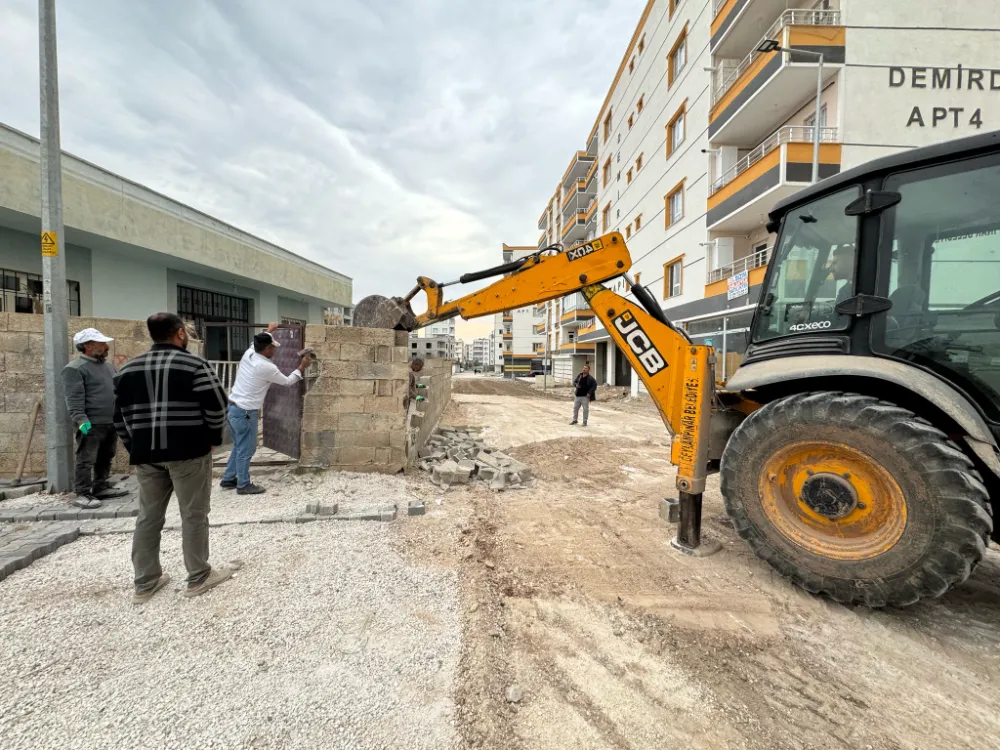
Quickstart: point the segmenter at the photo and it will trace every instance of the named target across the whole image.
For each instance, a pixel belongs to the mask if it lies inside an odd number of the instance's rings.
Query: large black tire
[[[737,531],[759,557],[809,592],[825,594],[842,603],[864,603],[871,607],[911,605],[921,599],[939,597],[952,586],[966,580],[985,552],[992,529],[988,494],[970,459],[942,432],[904,408],[864,395],[823,391],[793,395],[768,404],[751,414],[732,435],[721,460],[721,485],[727,511]],[[795,515],[794,502],[803,503],[804,493],[796,494],[793,481],[784,479],[806,464],[792,462],[784,473],[773,470],[800,445],[824,445],[871,462],[870,472],[886,471],[901,493],[874,492],[869,504],[876,505],[882,497],[903,497],[903,510],[885,550],[879,545],[863,559],[846,559],[807,539],[813,518],[800,508],[801,518],[788,522],[774,508],[791,508],[787,514]],[[835,533],[828,536],[831,545],[842,543]],[[823,516],[822,523],[841,523]],[[885,524],[894,522],[887,511]]]

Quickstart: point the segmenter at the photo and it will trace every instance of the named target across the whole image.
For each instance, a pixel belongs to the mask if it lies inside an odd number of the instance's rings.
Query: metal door
[[[300,455],[300,440],[303,400],[305,389],[304,381],[300,381],[289,387],[272,384],[268,391],[263,408],[263,446],[297,459]],[[276,350],[272,360],[283,374],[288,375],[296,369],[301,361],[298,352],[304,348],[304,326],[283,325],[271,334],[280,345]]]

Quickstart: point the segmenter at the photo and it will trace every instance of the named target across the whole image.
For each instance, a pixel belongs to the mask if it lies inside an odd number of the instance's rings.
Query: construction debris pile
[[[419,467],[432,475],[432,482],[446,489],[453,485],[479,481],[487,484],[491,490],[515,489],[524,487],[532,478],[530,467],[493,448],[486,446],[478,436],[479,428],[453,428],[443,427],[435,430],[419,453]]]

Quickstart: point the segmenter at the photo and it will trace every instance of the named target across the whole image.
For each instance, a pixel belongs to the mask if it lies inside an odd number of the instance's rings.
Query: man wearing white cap
[[[114,398],[113,378],[116,372],[114,367],[107,359],[111,338],[103,335],[97,329],[90,328],[77,332],[72,339],[80,356],[66,365],[62,372],[67,409],[75,427],[76,457],[75,478],[76,506],[82,508],[98,508],[102,504],[100,498],[118,497],[128,493],[116,489],[110,479],[111,464],[117,449],[117,435],[113,424]]]

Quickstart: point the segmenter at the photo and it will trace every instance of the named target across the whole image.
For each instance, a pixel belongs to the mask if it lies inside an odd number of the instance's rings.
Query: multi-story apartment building
[[[511,375],[526,374],[541,367],[544,347],[544,339],[542,334],[536,331],[537,326],[543,319],[543,312],[533,306],[505,311],[494,316],[494,328],[499,344],[494,362],[496,371]],[[503,263],[508,263],[536,252],[537,248],[533,246],[509,246],[503,243],[502,250]]]
[[[919,4],[919,24],[912,1],[901,0],[650,0],[646,5],[582,151],[575,152],[570,167],[539,218],[539,248],[560,241],[566,247],[604,232],[621,231],[633,258],[632,278],[646,285],[695,341],[717,347],[723,378],[737,368],[774,239],[765,228],[767,212],[775,202],[820,179],[894,151],[1000,128],[1000,70],[990,65],[1000,32],[983,20],[995,14],[995,3],[983,0],[954,5],[935,0]],[[570,376],[590,360],[600,382],[640,385],[602,327],[582,324],[578,298],[548,303],[544,322],[557,378]],[[627,295],[624,280],[609,285]]]
[[[444,335],[420,335],[418,331],[409,334],[411,358],[441,358],[452,359],[454,355],[454,338]]]
[[[490,367],[492,364],[493,353],[491,347],[492,343],[492,339],[488,337],[476,338],[470,345],[471,349],[469,358],[472,364],[477,367]]]

